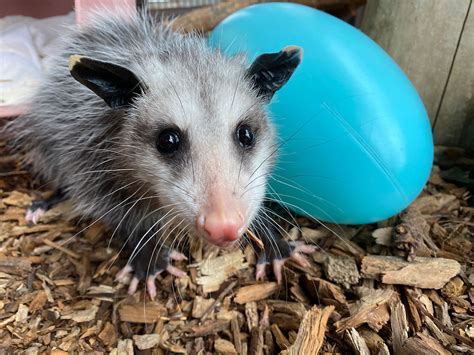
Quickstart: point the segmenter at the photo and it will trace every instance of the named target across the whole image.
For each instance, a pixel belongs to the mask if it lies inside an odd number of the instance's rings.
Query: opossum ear
[[[104,100],[110,108],[115,108],[129,105],[133,99],[135,97],[143,92],[139,79],[129,70],[121,66],[77,55],[72,55],[69,59],[69,69],[73,77],[79,82],[91,90]]]
[[[255,87],[258,91],[259,95],[265,97],[268,101],[273,97],[274,93],[287,83],[293,73],[302,60],[303,54],[302,48],[295,46],[287,46],[280,51],[275,53],[271,53],[263,54],[256,58],[255,60],[247,70],[247,77],[254,83]]]

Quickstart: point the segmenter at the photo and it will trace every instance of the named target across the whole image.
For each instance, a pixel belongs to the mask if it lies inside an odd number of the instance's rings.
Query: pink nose
[[[220,245],[235,241],[243,234],[244,226],[243,219],[237,214],[226,214],[214,212],[211,212],[205,215],[201,215],[198,219],[198,227],[205,232],[208,240],[212,243]]]

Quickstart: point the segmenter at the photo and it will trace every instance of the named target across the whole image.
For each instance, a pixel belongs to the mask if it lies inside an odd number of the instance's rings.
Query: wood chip
[[[408,338],[408,324],[404,305],[400,301],[392,303],[390,306],[392,337],[392,344],[395,354],[402,354],[403,350],[403,345]]]
[[[165,312],[164,306],[154,302],[149,302],[145,304],[144,303],[134,304],[123,304],[119,307],[118,311],[119,315],[121,321],[133,323],[145,323],[147,324],[156,323]]]
[[[368,293],[353,305],[350,306],[351,317],[350,316],[339,321],[335,324],[339,333],[350,328],[356,328],[363,324],[367,324],[376,331],[380,330],[390,319],[388,304],[394,299],[396,295],[395,292],[389,289],[381,290],[383,289],[370,289]]]
[[[322,309],[314,305],[306,314],[303,319],[301,326],[294,344],[290,346],[287,350],[283,351],[281,355],[315,354],[317,355],[323,344],[328,320],[334,310],[334,306],[329,306]]]
[[[28,195],[27,194],[16,191],[12,191],[7,198],[5,198],[1,201],[6,205],[20,207],[27,207],[32,204],[33,199]]]
[[[430,336],[422,333],[419,333],[414,337],[409,338],[404,344],[402,353],[411,354],[421,354],[444,355],[450,355],[451,353],[444,348],[437,340]]]
[[[20,257],[9,257],[0,255],[0,272],[4,272],[8,274],[24,276],[28,275],[32,270],[31,262],[29,259]]]
[[[114,325],[110,322],[106,322],[102,330],[98,335],[99,339],[101,339],[104,344],[108,346],[114,346],[117,341],[117,334]]]
[[[116,354],[119,355],[134,355],[133,345],[133,341],[130,339],[127,339],[123,340],[119,340]]]
[[[99,308],[98,305],[92,305],[89,308],[69,313],[70,314],[63,314],[60,319],[70,319],[74,321],[79,323],[92,321],[96,319],[95,318]]]
[[[236,350],[234,346],[231,342],[221,338],[218,338],[214,343],[214,349],[217,354],[228,355],[232,355],[237,354]]]
[[[160,335],[158,334],[147,334],[145,335],[135,335],[133,336],[133,340],[135,344],[139,350],[143,350],[150,349],[155,347],[160,343],[161,339]]]
[[[248,302],[262,300],[267,298],[278,290],[278,284],[275,282],[269,282],[265,283],[262,283],[241,287],[238,291],[234,299],[235,302],[239,304],[244,304]]]
[[[198,269],[201,276],[197,278],[197,283],[202,286],[204,292],[213,292],[218,290],[223,282],[228,280],[231,275],[244,268],[248,267],[248,264],[244,262],[244,254],[239,250],[219,257],[207,259],[195,265]]]
[[[360,336],[360,335],[355,328],[352,328],[346,331],[346,335],[350,342],[356,354],[363,355],[370,355],[370,352],[364,338]]]
[[[449,259],[437,258],[427,258],[417,257],[414,261],[409,262],[401,258],[390,256],[377,256],[372,255],[363,257],[361,271],[363,277],[375,279],[387,284],[408,285],[421,288],[436,289],[442,288],[449,280],[460,272],[461,266],[457,261]]]
[[[251,231],[248,228],[246,232],[247,234],[254,243],[255,241],[255,243],[262,251],[264,248],[263,242]]]
[[[327,278],[332,281],[336,283],[340,284],[346,288],[350,288],[350,285],[356,284],[359,282],[360,276],[354,258],[350,257],[340,256],[338,257],[328,256],[324,263],[324,271]]]

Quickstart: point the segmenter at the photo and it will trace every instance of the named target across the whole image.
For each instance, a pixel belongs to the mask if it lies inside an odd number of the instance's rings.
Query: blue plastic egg
[[[272,3],[251,6],[234,13],[216,27],[210,37],[210,43],[229,54],[248,53],[249,62],[260,54],[278,51],[288,45],[296,45],[305,49],[302,62],[287,84],[275,95],[270,106],[271,115],[277,127],[282,142],[277,165],[270,184],[269,194],[293,210],[323,221],[353,224],[369,223],[385,219],[399,212],[410,204],[422,190],[430,174],[433,156],[432,134],[426,111],[414,87],[403,72],[384,50],[360,31],[333,16],[306,6],[286,3]]]

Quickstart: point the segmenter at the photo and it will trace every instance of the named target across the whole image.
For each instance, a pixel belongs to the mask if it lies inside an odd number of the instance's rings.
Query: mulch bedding
[[[187,272],[187,276],[179,279],[164,273],[157,280],[158,296],[153,302],[149,299],[142,284],[133,296],[127,295],[127,285],[116,282],[114,277],[127,258],[115,258],[120,248],[108,248],[108,242],[112,233],[99,223],[67,218],[68,203],[64,203],[46,213],[34,227],[25,224],[24,213],[31,201],[49,194],[40,183],[34,180],[19,166],[17,157],[8,155],[4,144],[0,145],[0,353],[53,354],[75,353],[150,354],[180,353],[197,354],[314,354],[318,353],[399,354],[411,353],[448,354],[474,353],[474,282],[473,233],[474,229],[472,199],[469,189],[443,180],[444,172],[436,166],[423,194],[402,214],[377,224],[358,226],[324,226],[304,218],[298,218],[301,230],[281,222],[291,240],[305,239],[320,248],[309,256],[310,266],[305,268],[289,263],[284,268],[284,281],[277,286],[270,271],[266,281],[255,282],[255,255],[251,247],[222,253],[195,240],[186,252],[189,260],[174,264]]]

